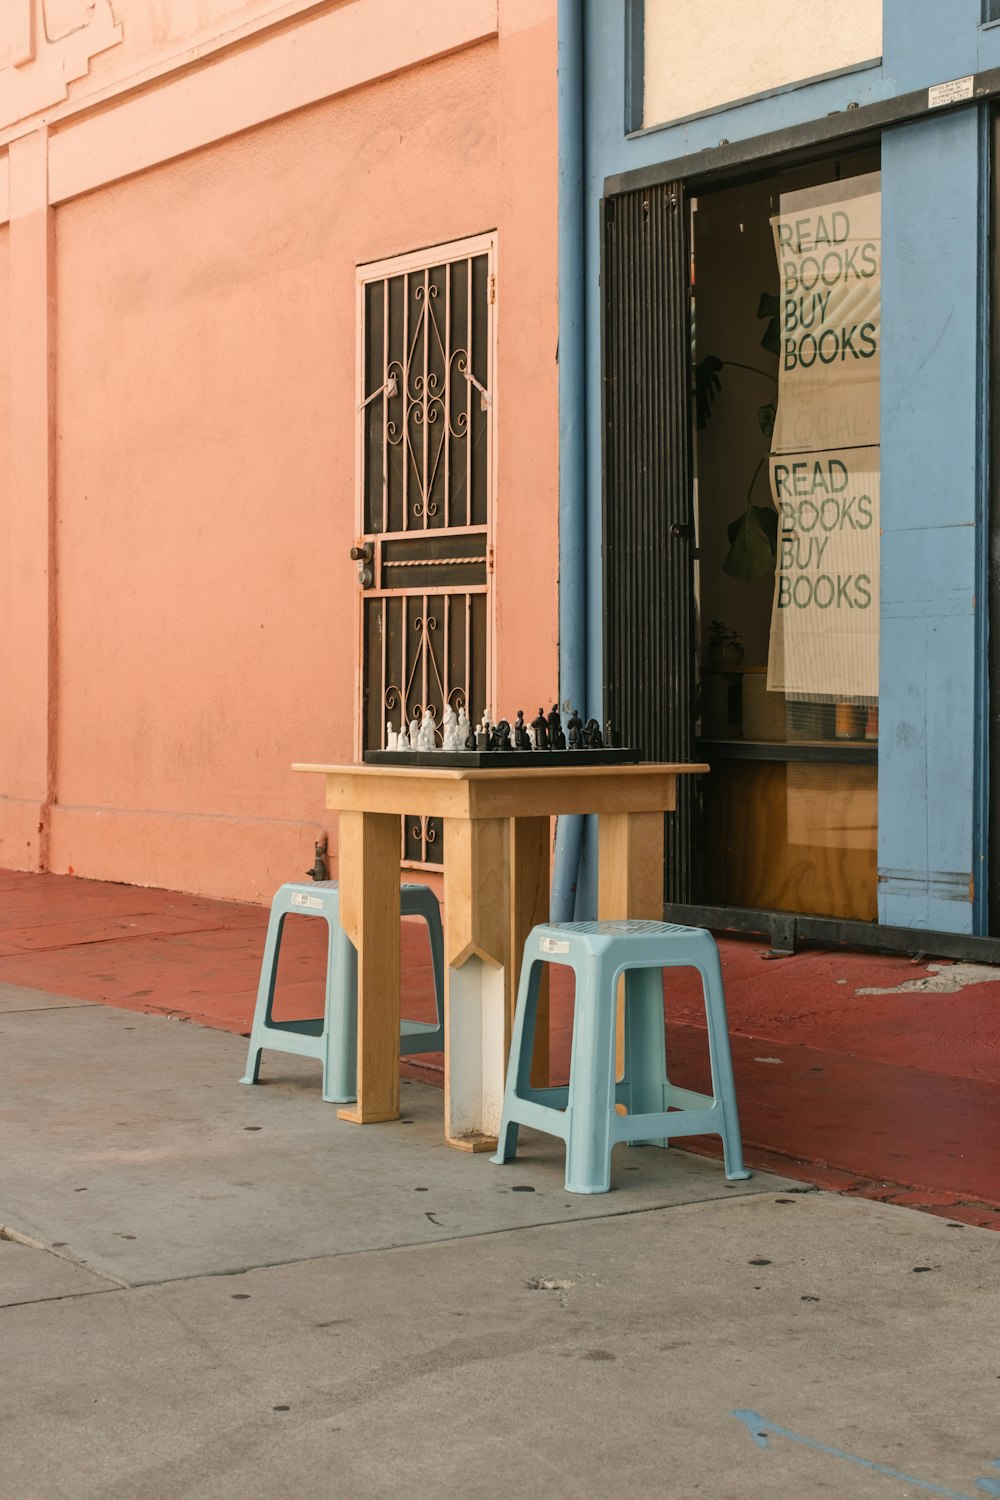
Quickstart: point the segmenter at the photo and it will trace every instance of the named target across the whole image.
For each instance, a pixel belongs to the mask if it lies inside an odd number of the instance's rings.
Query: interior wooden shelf
[[[723,759],[779,762],[828,763],[862,765],[878,765],[878,742],[825,740],[770,742],[735,739],[697,739],[695,743],[696,755],[709,761]]]

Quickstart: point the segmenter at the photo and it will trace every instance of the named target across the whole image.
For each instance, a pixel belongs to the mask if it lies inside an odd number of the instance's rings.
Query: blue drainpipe
[[[559,309],[558,357],[559,399],[559,692],[562,707],[575,706],[586,716],[586,645],[587,623],[586,558],[586,399],[584,230],[585,224],[584,64],[584,0],[558,0],[558,287]],[[558,818],[550,911],[554,921],[572,921],[574,914],[585,819],[577,816]]]

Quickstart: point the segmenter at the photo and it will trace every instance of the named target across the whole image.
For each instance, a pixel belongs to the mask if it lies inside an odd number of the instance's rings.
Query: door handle
[[[670,535],[674,538],[690,538],[692,534],[692,528],[690,523],[682,522],[675,522],[670,527]]]

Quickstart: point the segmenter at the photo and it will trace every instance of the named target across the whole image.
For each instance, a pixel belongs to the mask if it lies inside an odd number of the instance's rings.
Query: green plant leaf
[[[768,318],[768,323],[760,342],[763,348],[776,356],[780,354],[781,346],[779,316],[780,318],[780,300],[777,295],[762,293],[759,302],[756,316],[760,319]]]
[[[765,439],[770,445],[776,418],[776,402],[770,402],[758,408],[757,415],[760,428]]]
[[[777,514],[773,508],[750,504],[746,511],[726,528],[731,545],[722,567],[727,574],[748,582],[753,582],[773,572],[777,538]]]

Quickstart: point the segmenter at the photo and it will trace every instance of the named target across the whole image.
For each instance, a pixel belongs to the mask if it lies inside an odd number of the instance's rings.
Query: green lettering
[[[867,347],[860,350],[860,357],[866,359],[870,358],[877,352],[878,346],[877,341],[874,336],[877,331],[876,324],[869,322],[862,325],[860,332],[860,339]]]
[[[848,481],[848,472],[847,467],[841,460],[831,459],[828,464],[829,474],[829,483],[828,488],[836,494],[846,489]],[[838,484],[834,483],[834,472],[835,468],[842,477],[842,483]]]
[[[853,575],[842,575],[838,575],[837,596],[837,605],[838,609],[844,606],[852,610],[855,606],[849,594],[848,589],[853,579]]]

